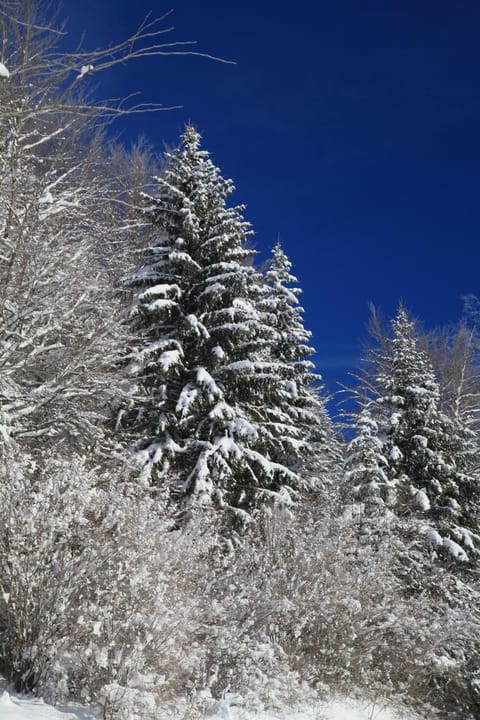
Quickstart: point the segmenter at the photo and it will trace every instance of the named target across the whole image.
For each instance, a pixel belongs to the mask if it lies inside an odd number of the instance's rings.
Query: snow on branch
[[[206,53],[190,49],[186,50],[176,49],[195,46],[197,41],[186,41],[156,42],[160,37],[173,31],[174,26],[164,27],[160,26],[172,11],[150,21],[148,15],[133,34],[115,45],[102,49],[76,53],[70,57],[73,63],[80,66],[75,82],[82,79],[86,75],[112,67],[130,60],[154,56],[175,55],[188,55],[201,57],[227,64],[235,64],[234,62]]]

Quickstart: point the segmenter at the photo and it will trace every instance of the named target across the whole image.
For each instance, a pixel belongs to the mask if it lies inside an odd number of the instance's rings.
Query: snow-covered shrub
[[[127,720],[156,718],[159,703],[176,702],[179,697],[192,698],[200,691],[218,698],[229,684],[223,680],[232,676],[234,689],[254,687],[244,679],[255,676],[255,690],[265,695],[279,670],[266,641],[242,626],[245,615],[245,601],[236,607],[242,576],[227,584],[227,566],[235,564],[233,556],[221,554],[209,518],[186,531],[172,531],[156,510],[156,497],[118,472],[90,469],[83,458],[59,459],[29,458],[13,446],[3,457],[0,472],[0,671],[19,690],[32,690],[50,700],[58,701],[73,697],[102,705],[103,717]]]
[[[87,468],[83,459],[36,461],[18,461],[6,456],[2,462],[0,492],[0,670],[20,690],[33,689],[51,699],[79,696],[88,701],[101,701],[106,716],[136,718],[130,704],[153,713],[157,696],[163,685],[177,687],[188,643],[178,641],[189,625],[185,618],[189,603],[179,602],[177,608],[165,606],[164,600],[168,562],[162,567],[168,545],[159,540],[166,537],[165,527],[155,513],[153,501],[136,487]]]
[[[72,463],[69,469],[51,463],[40,468],[33,460],[12,451],[5,454],[0,466],[0,577],[1,587],[0,608],[1,664],[3,672],[13,681],[19,690],[29,689],[45,681],[52,672],[61,643],[69,634],[72,606],[78,606],[85,584],[89,582],[96,552],[92,539],[91,527],[99,510],[93,501],[94,489],[78,463]],[[92,514],[89,520],[86,515],[87,510]]]
[[[433,594],[434,577],[423,596],[406,597],[390,566],[393,538],[385,537],[376,549],[358,544],[356,529],[349,518],[319,522],[310,514],[291,516],[280,509],[267,512],[233,549],[216,536],[215,513],[196,518],[183,530],[172,530],[156,511],[157,500],[147,490],[129,482],[127,473],[90,469],[82,458],[32,460],[7,447],[0,468],[0,670],[20,689],[32,689],[50,699],[61,700],[72,696],[101,704],[104,718],[119,720],[155,720],[160,704],[178,715],[179,697],[184,699],[185,718],[224,698],[248,708],[293,706],[305,701],[311,688],[348,691],[358,687],[373,694],[400,696],[421,707],[430,702],[430,717],[435,717],[435,709],[462,708],[462,718],[474,717],[478,701],[478,619],[475,615],[475,597],[450,608],[441,593]],[[437,575],[440,584],[448,579]]]
[[[216,564],[208,587],[202,614],[205,625],[205,686],[212,698],[221,699],[227,695],[238,697],[237,703],[250,709],[293,707],[306,702],[312,692],[291,667],[289,657],[270,629],[269,617],[265,610],[266,599],[262,597],[261,581],[241,560],[238,554],[232,553]]]
[[[397,540],[394,534],[385,537],[377,548],[359,545],[356,526],[346,518],[317,523],[310,516],[289,518],[283,513],[274,512],[265,516],[257,532],[249,538],[236,562],[236,573],[244,579],[244,611],[250,637],[263,637],[299,680],[317,688],[346,693],[358,687],[365,694],[402,698],[422,709],[428,708],[429,718],[456,707],[462,709],[462,718],[475,717],[478,700],[478,686],[475,663],[479,656],[479,625],[474,610],[476,600],[471,596],[471,609],[467,613],[458,591],[458,605],[454,607],[454,596],[432,591],[436,582],[443,585],[450,583],[452,594],[456,580],[445,571],[433,569],[428,591],[421,595],[407,596],[392,563]]]

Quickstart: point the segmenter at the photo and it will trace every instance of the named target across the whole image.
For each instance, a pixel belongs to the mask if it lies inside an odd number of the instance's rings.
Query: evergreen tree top
[[[426,352],[419,349],[416,330],[414,321],[410,319],[404,306],[400,304],[396,317],[391,321],[392,335],[388,341],[389,351],[389,356],[383,359],[386,363],[378,378],[385,389],[392,392],[394,396],[398,397],[415,394],[418,396],[427,390],[437,401],[439,390],[435,377],[432,364]]]
[[[184,131],[181,136],[182,145],[193,152],[197,152],[199,150],[201,142],[201,135],[192,123],[188,123],[186,126]]]

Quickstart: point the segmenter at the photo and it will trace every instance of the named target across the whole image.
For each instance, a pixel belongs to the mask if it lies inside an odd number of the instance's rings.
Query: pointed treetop
[[[397,314],[395,318],[391,320],[392,327],[396,336],[411,336],[415,334],[415,322],[411,320],[405,307],[402,301],[400,303],[397,312]]]
[[[266,279],[268,283],[275,287],[281,287],[297,283],[299,279],[291,273],[292,263],[283,249],[280,239],[278,239],[272,251],[272,256],[267,265]],[[295,295],[301,294],[300,288],[290,288],[289,292]]]
[[[192,123],[186,124],[184,133],[181,136],[182,143],[186,149],[189,149],[195,152],[199,149],[201,141],[201,136],[200,134]]]
[[[278,234],[277,240],[273,249],[273,254],[275,254],[277,250],[281,252],[283,252],[283,246],[280,234]]]

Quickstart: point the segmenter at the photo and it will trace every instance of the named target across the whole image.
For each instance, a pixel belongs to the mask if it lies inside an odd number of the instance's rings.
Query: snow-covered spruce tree
[[[384,450],[382,441],[378,436],[378,425],[366,406],[358,414],[355,425],[355,436],[347,445],[344,467],[345,471],[344,475],[345,501],[350,506],[359,521],[359,530],[361,534],[368,535],[381,531],[381,527],[391,514],[390,508],[394,503],[393,483],[388,477],[387,461],[383,454]]]
[[[298,279],[291,273],[292,265],[279,240],[272,250],[272,256],[268,262],[265,274],[267,290],[263,304],[265,311],[270,313],[269,319],[275,327],[277,334],[271,348],[272,356],[278,360],[300,364],[300,370],[305,367],[310,371],[314,365],[308,360],[304,365],[301,361],[308,358],[315,352],[309,344],[312,334],[303,327],[303,309],[300,305],[298,298],[302,291],[297,287]]]
[[[450,417],[441,411],[439,386],[435,378],[431,363],[425,351],[419,349],[414,324],[409,318],[404,308],[400,307],[397,316],[392,322],[392,334],[378,358],[379,371],[371,384],[377,394],[371,399],[368,407],[378,427],[376,437],[380,444],[379,451],[387,463],[382,469],[387,478],[394,513],[414,535],[418,532],[439,551],[460,561],[474,560],[476,556],[475,541],[477,537],[479,512],[478,481],[468,473],[471,454],[470,435],[458,418]],[[375,462],[368,467],[367,488],[376,467]]]
[[[227,201],[234,189],[232,182],[224,179],[205,151],[200,149],[200,134],[190,125],[184,132],[180,149],[166,155],[166,170],[157,180],[157,196],[146,198],[145,214],[156,229],[157,238],[146,251],[146,261],[129,284],[135,289],[134,322],[146,340],[133,357],[130,370],[138,382],[137,401],[126,422],[141,438],[137,444],[143,466],[143,475],[165,489],[164,497],[175,495],[185,502],[216,503],[233,511],[237,517],[244,517],[260,502],[274,495],[288,501],[291,493],[309,485],[293,468],[306,450],[295,428],[295,402],[290,416],[278,412],[278,424],[272,420],[278,397],[293,399],[295,388],[270,350],[279,335],[259,305],[264,292],[264,278],[252,265],[253,252],[246,246],[252,230],[242,216],[242,207],[227,208]]]
[[[271,342],[270,351],[276,372],[284,380],[279,387],[280,392],[273,403],[264,407],[267,422],[271,425],[273,432],[282,433],[296,441],[285,461],[293,464],[297,463],[299,472],[310,472],[321,476],[324,481],[331,478],[340,457],[340,453],[322,395],[321,377],[317,374],[311,358],[315,351],[310,344],[311,332],[305,329],[303,322],[303,310],[298,299],[302,291],[297,285],[298,280],[291,272],[292,264],[278,241],[266,268],[264,293],[259,305],[275,332],[274,338]]]

